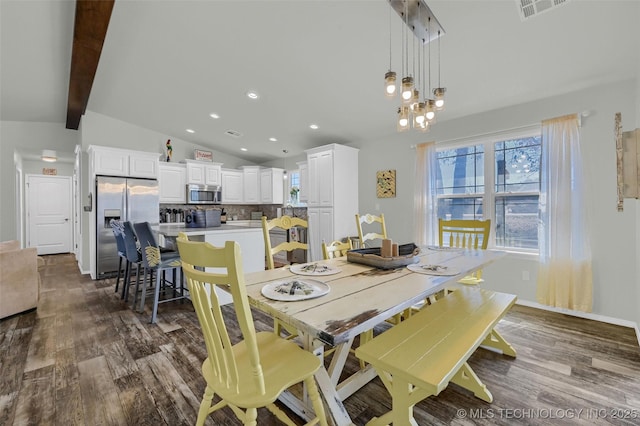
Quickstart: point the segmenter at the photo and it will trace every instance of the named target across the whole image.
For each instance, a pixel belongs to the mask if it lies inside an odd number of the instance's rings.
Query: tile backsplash
[[[307,219],[307,214],[306,207],[283,207],[279,205],[218,205],[212,206],[208,205],[204,206],[177,204],[160,204],[159,215],[161,224],[166,222],[164,215],[167,209],[179,211],[215,208],[224,209],[226,213],[227,221],[232,220],[248,220],[252,219],[252,213],[256,213],[261,212],[269,219],[277,217],[278,208],[282,208],[282,214]]]

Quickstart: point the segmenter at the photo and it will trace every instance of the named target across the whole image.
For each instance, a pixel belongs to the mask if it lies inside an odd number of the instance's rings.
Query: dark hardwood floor
[[[206,352],[195,314],[189,303],[170,303],[159,306],[159,324],[149,324],[149,311],[137,314],[114,293],[114,279],[96,281],[79,274],[73,255],[44,256],[40,302],[37,310],[0,321],[0,425],[194,425],[200,399],[205,386],[199,370]],[[487,404],[452,383],[441,394],[416,404],[414,414],[419,425],[519,425],[593,424],[640,425],[640,349],[633,329],[517,306],[515,306],[497,328],[519,353],[515,360],[480,348],[468,362],[494,395],[494,403]],[[376,379],[344,402],[356,425],[361,425],[390,408],[390,399],[380,380]],[[241,425],[228,408],[210,415],[207,425]],[[271,320],[255,311],[256,329],[271,329]],[[269,412],[260,409],[258,423],[263,425],[279,424]],[[346,367],[356,368],[355,360]]]

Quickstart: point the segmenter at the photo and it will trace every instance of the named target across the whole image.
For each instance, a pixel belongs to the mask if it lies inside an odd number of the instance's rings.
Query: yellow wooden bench
[[[502,351],[505,355],[516,356],[515,350],[494,330],[495,326],[516,301],[516,295],[494,292],[478,288],[461,288],[414,314],[406,320],[377,336],[357,349],[356,356],[373,366],[392,397],[392,410],[381,417],[372,419],[366,426],[388,425],[392,422],[394,426],[417,425],[413,415],[413,406],[420,401],[445,389],[450,381],[472,391],[474,395],[488,402],[492,402],[493,397],[466,361],[480,345],[489,346]]]

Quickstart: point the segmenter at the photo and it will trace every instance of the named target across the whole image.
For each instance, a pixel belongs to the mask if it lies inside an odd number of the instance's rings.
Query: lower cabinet
[[[287,232],[284,230],[272,230],[270,233],[271,247],[273,248],[282,243],[287,242]],[[287,256],[287,251],[281,251],[274,255],[273,259],[275,263],[286,264],[288,263]]]
[[[328,244],[334,240],[334,208],[330,207],[323,208],[307,208],[308,220],[308,239],[310,260],[309,258],[308,261],[317,261],[322,259],[322,252],[321,245],[324,240]]]

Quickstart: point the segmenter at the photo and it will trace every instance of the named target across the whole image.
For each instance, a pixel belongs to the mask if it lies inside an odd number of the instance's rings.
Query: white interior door
[[[26,180],[27,186],[26,194],[27,214],[27,247],[36,247],[39,255],[63,253],[68,253],[72,251],[72,221],[71,176],[50,176],[28,175]]]

